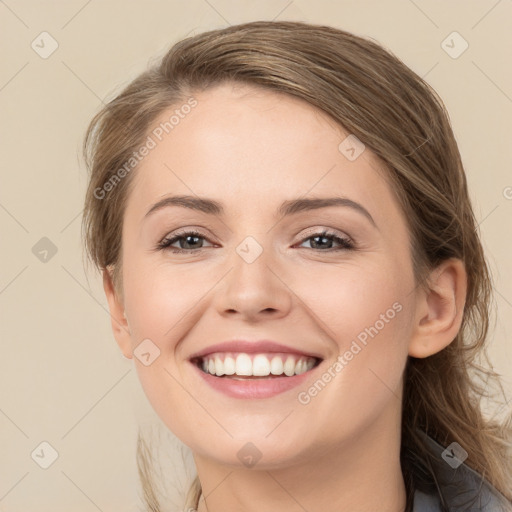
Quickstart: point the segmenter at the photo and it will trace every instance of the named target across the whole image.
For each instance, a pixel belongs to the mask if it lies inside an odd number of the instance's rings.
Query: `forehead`
[[[288,199],[304,196],[342,195],[363,203],[372,210],[397,208],[386,178],[382,163],[367,148],[355,159],[349,159],[343,152],[353,139],[345,140],[350,134],[325,113],[302,100],[288,95],[250,86],[227,83],[192,95],[196,102],[193,108],[181,108],[187,100],[163,112],[152,125],[148,135],[155,145],[134,172],[130,196],[127,207],[127,214],[143,215],[154,202],[168,194],[189,194],[217,198],[225,204],[228,212],[237,215],[250,209],[259,213]]]

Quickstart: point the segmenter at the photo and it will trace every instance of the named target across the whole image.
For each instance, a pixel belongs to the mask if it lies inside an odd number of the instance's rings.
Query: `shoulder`
[[[413,512],[437,512],[441,510],[441,504],[438,495],[430,494],[426,494],[418,490],[416,490],[414,494],[414,501]]]
[[[437,463],[434,467],[438,488],[431,492],[424,492],[419,489],[415,490],[413,512],[436,512],[440,511],[459,512],[512,512],[512,503],[508,500],[478,473],[456,458],[456,454],[453,449],[446,449],[429,436],[424,435],[429,449],[435,456]]]
[[[442,512],[446,510],[450,512],[508,512],[512,511],[512,505],[508,504],[505,498],[495,492],[487,493],[483,493],[479,499],[457,505],[447,499],[448,506],[443,509],[439,493],[431,494],[427,494],[420,491],[416,490],[414,494],[414,502],[412,512]]]

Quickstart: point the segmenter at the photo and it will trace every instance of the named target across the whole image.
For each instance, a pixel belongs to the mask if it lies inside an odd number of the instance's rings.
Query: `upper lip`
[[[277,342],[269,340],[259,340],[255,341],[241,340],[231,340],[211,345],[191,355],[189,359],[200,358],[212,353],[221,352],[261,353],[285,353],[298,354],[303,356],[314,357],[318,359],[322,359],[322,356],[317,353],[302,350],[296,347],[287,346]]]

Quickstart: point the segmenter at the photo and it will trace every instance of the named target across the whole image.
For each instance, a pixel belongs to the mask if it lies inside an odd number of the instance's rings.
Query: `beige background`
[[[98,275],[90,273],[88,281],[81,258],[80,223],[86,176],[78,154],[86,125],[102,103],[145,68],[149,60],[161,55],[172,43],[191,33],[257,19],[301,20],[332,25],[374,38],[392,51],[439,92],[448,108],[464,161],[485,247],[495,276],[497,322],[489,353],[498,372],[504,375],[507,391],[512,393],[512,274],[511,251],[512,179],[511,170],[512,76],[510,64],[512,4],[511,0],[409,1],[244,0],[57,1],[0,0],[2,63],[0,71],[1,151],[0,221],[2,232],[0,279],[1,338],[0,383],[0,511],[15,512],[112,512],[141,510],[135,466],[135,435],[137,422],[160,425],[141,391],[132,362],[123,358],[111,334],[106,302]],[[470,44],[456,60],[447,54],[440,43],[455,30]],[[45,30],[59,43],[56,51],[45,59],[30,47],[34,39],[40,51],[51,49],[50,40],[37,37]],[[59,456],[47,470],[38,465],[50,457],[50,448],[40,443],[47,441]],[[169,457],[164,470],[172,472],[173,441],[169,435]],[[58,252],[45,254],[43,237],[50,239]],[[459,50],[463,40],[457,39],[453,46]]]

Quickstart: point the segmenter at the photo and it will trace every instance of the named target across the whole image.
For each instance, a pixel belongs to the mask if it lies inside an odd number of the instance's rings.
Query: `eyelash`
[[[188,249],[171,248],[170,246],[177,241],[191,235],[208,240],[209,239],[199,232],[194,230],[187,231],[184,231],[176,234],[170,238],[165,238],[157,244],[156,250],[168,250],[174,253],[200,253],[204,248],[186,250]],[[324,229],[323,231],[313,234],[303,239],[302,242],[318,237],[328,238],[339,243],[342,247],[332,249],[322,250],[316,249],[317,251],[324,252],[334,252],[346,250],[354,250],[355,246],[351,239],[338,236],[337,234]],[[311,250],[315,250],[313,247]]]

